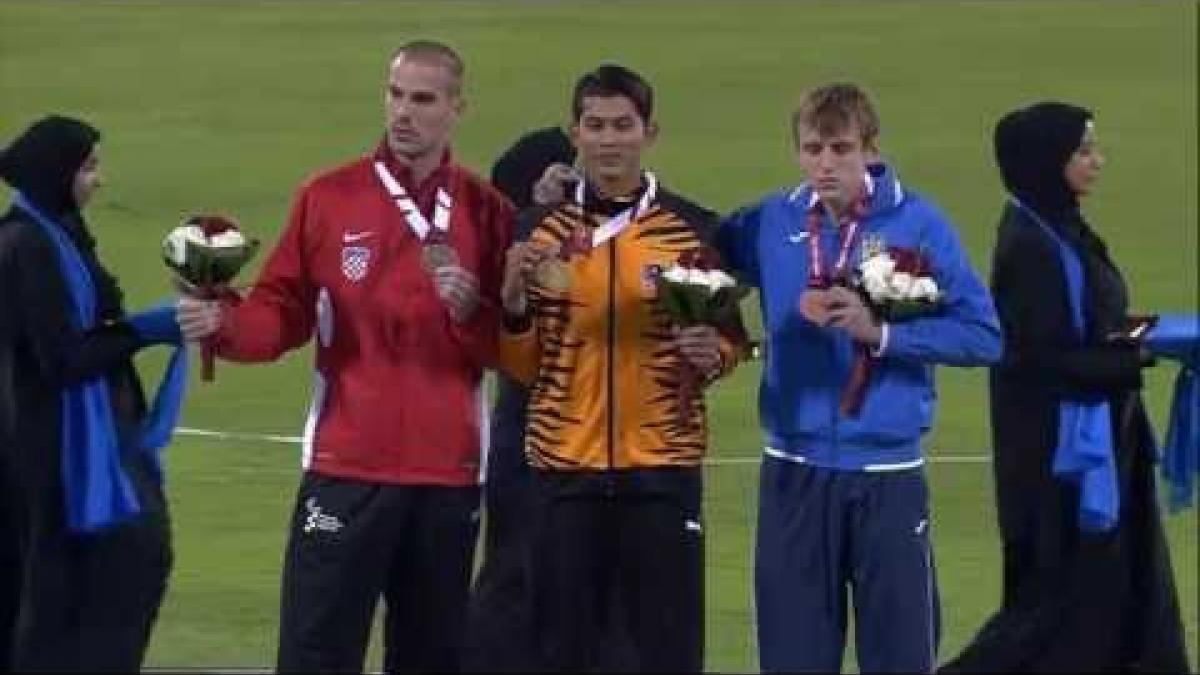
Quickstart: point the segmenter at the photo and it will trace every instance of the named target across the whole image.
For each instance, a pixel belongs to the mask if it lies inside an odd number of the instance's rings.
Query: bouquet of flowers
[[[871,308],[882,321],[897,322],[935,312],[940,306],[942,294],[932,275],[927,258],[921,251],[891,247],[869,255],[860,265],[854,282],[861,291]]]
[[[884,246],[865,241],[863,260],[853,274],[840,280],[839,284],[856,292],[878,321],[896,323],[939,312],[944,298],[933,276],[929,261],[923,250]],[[865,345],[859,345],[847,384],[843,389],[839,408],[844,415],[856,415],[861,408],[867,384],[875,359]],[[800,313],[818,326],[826,325],[829,311],[836,301],[827,288],[816,287],[805,290],[800,299]]]
[[[666,314],[680,326],[715,325],[723,322],[736,314],[738,303],[749,289],[739,284],[728,274],[719,268],[719,256],[713,249],[701,248],[684,252],[674,264],[662,270],[655,278],[658,302]],[[692,400],[700,391],[701,375],[693,368],[685,364],[681,373],[678,406],[680,426],[690,425]]]
[[[931,265],[923,250],[897,247],[875,247],[873,251],[866,253],[849,285],[858,291],[871,311],[881,322],[897,323],[940,311],[943,295],[932,275]],[[866,388],[875,359],[866,347],[859,345],[848,383],[842,393],[840,408],[843,414],[856,415],[861,408]]]
[[[716,254],[703,248],[686,252],[680,256],[678,262],[663,270],[657,278],[657,288],[659,301],[665,311],[680,325],[715,324],[727,317],[735,309],[739,300],[745,295],[746,289],[738,284],[731,276],[716,266],[717,261]]]
[[[247,262],[253,257],[259,246],[258,240],[246,237],[234,219],[220,215],[194,215],[186,219],[166,236],[163,242],[164,261],[180,280],[188,293],[204,299],[219,299],[236,295],[229,285]],[[202,379],[210,382],[213,378],[215,347],[209,340],[202,345]]]

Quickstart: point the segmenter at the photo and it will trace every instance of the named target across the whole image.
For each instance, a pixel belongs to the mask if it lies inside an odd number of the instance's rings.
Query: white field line
[[[221,440],[253,441],[299,445],[302,441],[301,437],[284,435],[212,430],[186,427],[178,427],[175,432],[184,435],[210,438]],[[943,464],[966,464],[985,463],[991,461],[988,455],[927,455],[927,462]],[[720,457],[705,459],[703,464],[713,466],[757,464],[762,460],[760,455],[750,456]]]

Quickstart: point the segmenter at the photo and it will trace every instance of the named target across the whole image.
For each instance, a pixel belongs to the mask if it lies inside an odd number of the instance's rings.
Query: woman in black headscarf
[[[1003,549],[1003,604],[959,657],[945,666],[942,671],[1125,671],[1187,672],[1186,651],[1169,554],[1160,519],[1154,478],[1155,444],[1141,398],[1141,368],[1151,363],[1130,333],[1127,288],[1106,247],[1080,213],[1079,199],[1088,193],[1103,163],[1089,110],[1051,101],[1016,110],[1001,119],[995,131],[995,150],[1002,177],[1011,197],[1001,218],[993,262],[992,287],[1005,336],[1006,358],[990,372],[990,386],[997,506]],[[1080,438],[1103,438],[1103,450],[1112,461],[1088,483],[1068,472],[1067,450],[1080,446]],[[1074,432],[1090,418],[1093,425],[1081,437]]]
[[[151,628],[164,594],[171,561],[169,526],[155,446],[165,442],[155,424],[172,425],[182,391],[178,353],[172,360],[173,386],[149,410],[131,359],[135,352],[149,344],[182,342],[173,304],[126,316],[117,284],[97,258],[95,241],[80,211],[99,183],[96,129],[77,120],[52,115],[37,122],[0,152],[0,175],[15,191],[13,207],[0,219],[0,485],[0,510],[13,529],[0,532],[8,555],[6,606],[0,609],[4,666],[18,671],[61,670],[139,671]],[[9,596],[19,587],[19,603]]]

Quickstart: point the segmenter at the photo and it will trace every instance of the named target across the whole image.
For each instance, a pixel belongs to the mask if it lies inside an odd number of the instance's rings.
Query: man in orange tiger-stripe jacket
[[[734,368],[744,335],[735,313],[724,326],[675,327],[657,300],[656,276],[684,255],[706,247],[715,215],[663,189],[653,174],[643,171],[641,157],[658,132],[652,117],[652,90],[640,76],[620,66],[605,65],[583,76],[575,87],[571,133],[584,169],[583,181],[560,204],[528,212],[521,227],[529,239],[510,250],[503,293],[506,318],[499,351],[502,368],[531,387],[524,449],[535,471],[540,514],[533,554],[535,623],[545,669],[582,671],[599,666],[607,598],[619,593],[622,616],[616,618],[633,643],[638,670],[699,672],[703,658],[703,556],[701,514],[701,465],[707,434],[702,387]],[[559,270],[558,284],[543,275],[546,257],[565,247],[574,252]],[[691,397],[679,395],[689,377],[699,383]]]

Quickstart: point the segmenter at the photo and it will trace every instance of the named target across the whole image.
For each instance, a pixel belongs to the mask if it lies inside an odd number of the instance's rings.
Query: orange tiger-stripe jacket
[[[699,466],[706,448],[707,424],[702,382],[688,399],[680,399],[683,359],[673,345],[671,323],[657,301],[656,276],[688,250],[707,245],[716,224],[717,215],[669,192],[659,190],[647,208],[616,236],[585,253],[575,253],[567,262],[570,285],[566,292],[555,292],[534,281],[529,287],[532,319],[515,330],[511,326],[500,334],[500,367],[530,387],[525,452],[532,466],[539,469],[571,472]],[[579,203],[569,201],[557,206],[532,209],[523,215],[529,240],[559,246],[580,228],[595,229],[608,217],[584,213]],[[733,313],[726,325],[717,326],[721,336],[722,376],[734,369],[746,338],[739,315]]]

